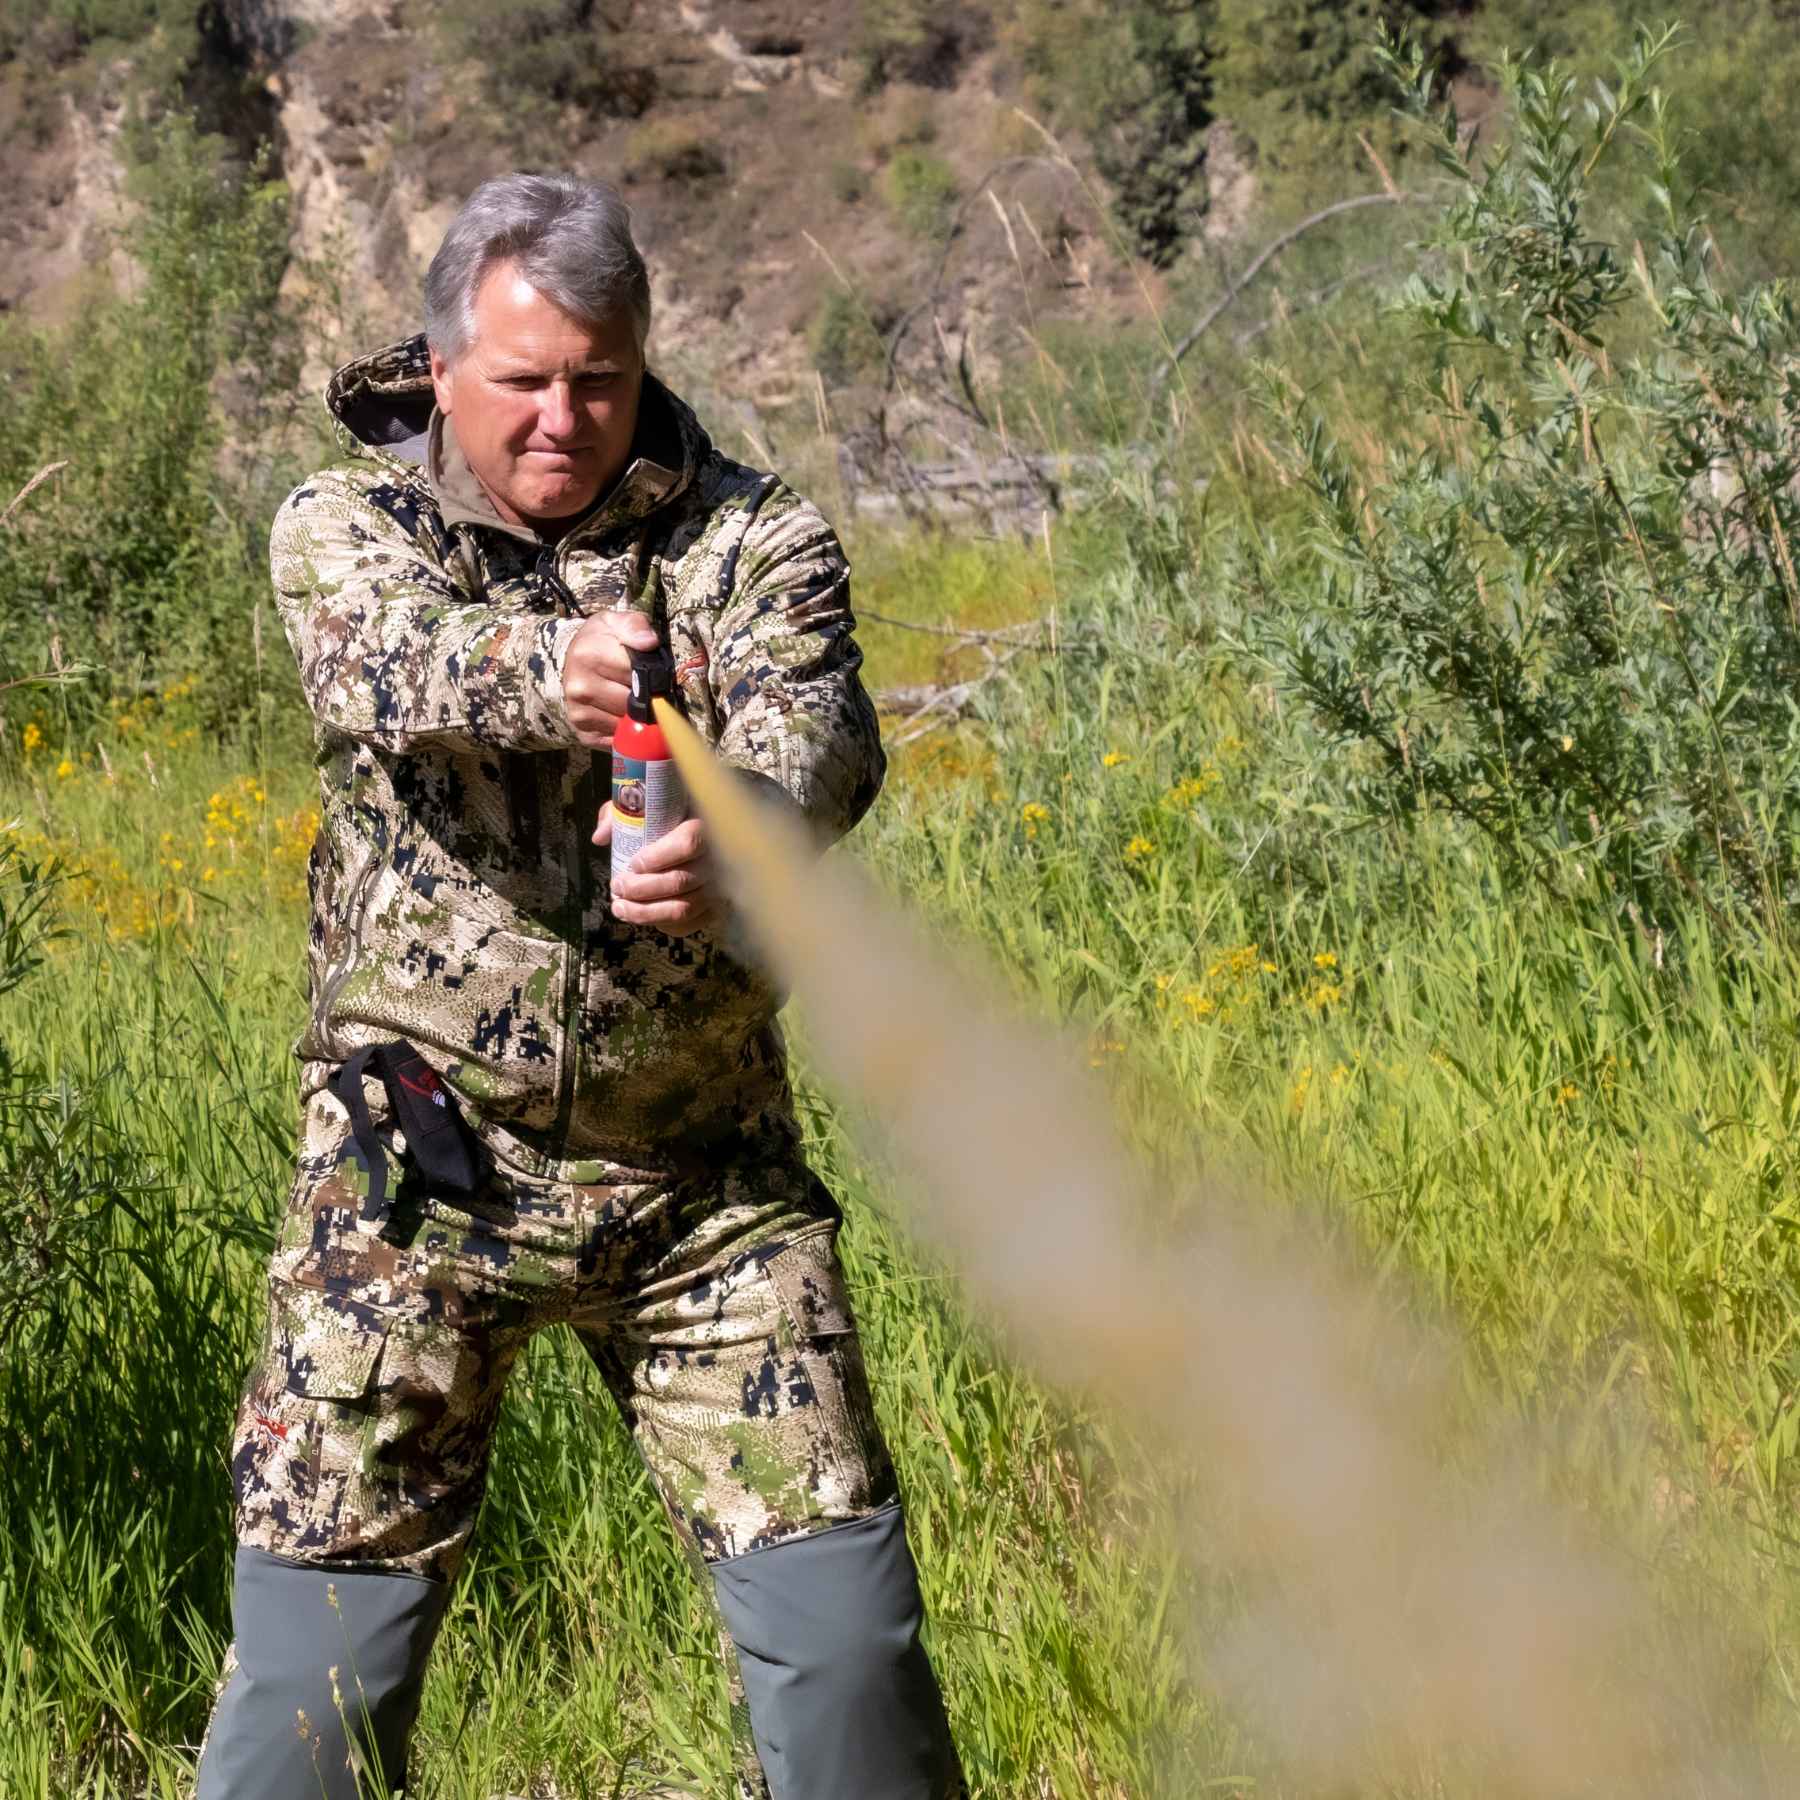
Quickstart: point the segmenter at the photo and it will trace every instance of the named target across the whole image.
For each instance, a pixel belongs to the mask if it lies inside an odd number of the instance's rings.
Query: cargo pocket
[[[356,1485],[377,1412],[377,1381],[388,1334],[388,1319],[372,1308],[294,1281],[272,1279],[266,1349],[246,1394],[232,1457],[240,1543],[283,1556],[323,1559],[346,1554],[355,1510],[345,1502]]]
[[[836,1251],[836,1226],[795,1239],[764,1265],[792,1339],[794,1354],[819,1410],[820,1439],[829,1452],[840,1484],[839,1494],[819,1497],[828,1516],[852,1517],[887,1502],[895,1494],[892,1466],[873,1407],[868,1379],[843,1273]]]
[[[385,1315],[360,1302],[297,1283],[282,1281],[273,1285],[276,1360],[286,1393],[364,1411],[386,1341],[388,1325]]]

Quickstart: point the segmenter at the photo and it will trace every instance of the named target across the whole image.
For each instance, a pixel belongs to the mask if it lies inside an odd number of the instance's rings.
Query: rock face
[[[751,430],[786,405],[830,419],[847,384],[877,391],[910,378],[949,388],[991,372],[1025,318],[1118,313],[1137,305],[1135,282],[1099,251],[1102,235],[1079,183],[1044,157],[1012,113],[1011,78],[997,52],[976,47],[870,96],[862,89],[857,0],[535,0],[507,9],[472,0],[214,0],[201,10],[202,122],[249,146],[267,136],[293,195],[292,293],[311,302],[322,331],[314,379],[340,354],[415,327],[422,272],[457,204],[482,178],[517,167],[569,167],[615,181],[625,194],[652,269],[658,313],[652,354],[681,379],[712,385]],[[68,310],[70,285],[92,260],[94,227],[120,212],[115,142],[133,72],[124,66],[68,104],[42,155],[36,204],[0,205],[0,241],[13,247],[0,276],[0,302],[55,319]],[[892,375],[877,355],[819,377],[818,319],[831,303],[885,330],[911,318]],[[923,169],[950,201],[927,231],[907,197]]]

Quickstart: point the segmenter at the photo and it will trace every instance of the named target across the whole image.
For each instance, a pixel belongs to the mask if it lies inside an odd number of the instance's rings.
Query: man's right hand
[[[591,616],[571,640],[563,662],[562,679],[565,713],[580,743],[598,751],[610,750],[617,723],[624,713],[629,693],[629,649],[654,650],[660,640],[646,615],[636,611],[612,611]]]

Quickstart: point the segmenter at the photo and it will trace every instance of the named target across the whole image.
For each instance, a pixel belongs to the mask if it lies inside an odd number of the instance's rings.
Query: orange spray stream
[[[1790,1790],[1754,1756],[1754,1775],[1721,1764],[1706,1672],[1673,1665],[1644,1590],[1497,1460],[1460,1480],[1442,1466],[1440,1429],[1450,1432],[1443,1365],[1382,1301],[1322,1262],[1260,1252],[1222,1223],[1176,1245],[1141,1240],[1143,1179],[1115,1137],[1106,1099],[1050,1033],[1013,1017],[989,985],[919,932],[842,859],[821,860],[803,827],[717,762],[679,713],[659,699],[656,713],[738,903],[772,968],[802,1003],[821,1074],[875,1117],[913,1175],[906,1218],[1037,1370],[1119,1407],[1170,1457],[1200,1468],[1229,1500],[1190,1553],[1276,1572],[1244,1619],[1204,1649],[1211,1678],[1244,1705],[1315,1791],[1368,1784],[1393,1793],[1398,1768],[1461,1772],[1455,1792],[1500,1797],[1734,1795]]]

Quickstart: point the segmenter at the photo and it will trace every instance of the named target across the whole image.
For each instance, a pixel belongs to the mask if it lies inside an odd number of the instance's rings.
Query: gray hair
[[[613,186],[566,173],[515,173],[487,180],[468,197],[450,224],[425,276],[424,292],[426,340],[448,361],[455,362],[468,348],[474,334],[474,299],[482,279],[497,262],[512,262],[535,290],[583,323],[596,323],[624,308],[630,313],[640,354],[652,319],[650,285],[645,263],[631,235],[629,208]]]

